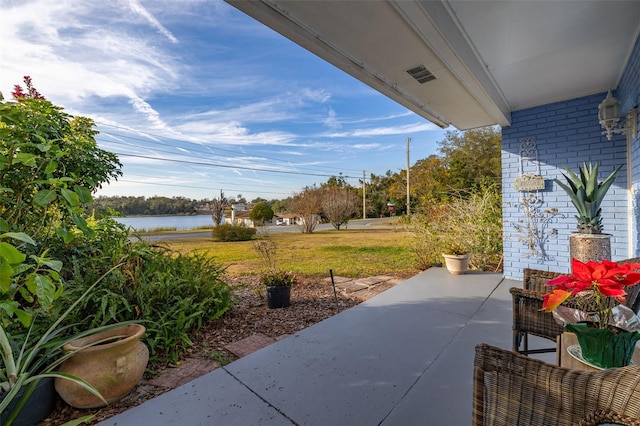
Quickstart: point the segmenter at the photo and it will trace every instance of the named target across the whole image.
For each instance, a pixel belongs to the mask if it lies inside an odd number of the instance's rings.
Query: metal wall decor
[[[523,138],[520,140],[519,171],[519,177],[514,180],[514,189],[517,191],[532,191],[543,190],[545,187],[544,179],[541,175],[537,149],[534,136],[529,138]],[[526,170],[532,170],[528,174]]]
[[[522,216],[516,221],[511,221],[518,235],[518,241],[524,244],[527,249],[525,257],[535,257],[542,261],[550,259],[545,247],[549,238],[557,236],[557,230],[551,226],[553,220],[558,217],[563,217],[556,208],[543,209],[544,202],[540,190],[545,190],[545,182],[541,172],[536,143],[534,137],[520,139],[519,164],[519,177],[514,180],[514,190],[524,192],[519,198],[518,202],[514,203]]]

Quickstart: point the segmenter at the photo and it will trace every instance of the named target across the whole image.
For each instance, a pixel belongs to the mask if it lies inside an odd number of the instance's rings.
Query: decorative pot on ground
[[[585,323],[578,323],[574,324],[565,324],[567,330],[576,334],[582,353],[584,359],[597,366],[604,368],[609,368],[622,367],[630,364],[631,359],[635,349],[635,344],[640,338],[640,333],[636,332],[631,332],[619,329],[612,330],[607,328],[602,328],[590,327]]]
[[[290,296],[291,286],[267,286],[267,299],[268,307],[272,309],[277,308],[282,308],[286,307],[290,305]]]
[[[145,331],[145,327],[138,324],[129,324],[75,340],[64,346],[65,351],[78,351],[60,366],[59,371],[70,374],[85,380],[96,388],[108,403],[114,402],[129,393],[141,379],[145,371],[149,356],[148,348],[140,340]],[[63,399],[70,405],[77,408],[92,408],[104,406],[104,402],[77,384],[67,380],[57,378],[55,382],[55,388]]]
[[[458,255],[456,254],[443,254],[445,260],[445,264],[447,269],[450,273],[455,275],[464,274],[469,270],[470,253]]]

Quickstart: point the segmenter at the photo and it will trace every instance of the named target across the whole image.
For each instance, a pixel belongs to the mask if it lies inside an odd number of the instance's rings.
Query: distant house
[[[290,213],[286,213],[284,214],[279,214],[274,217],[273,222],[278,225],[278,224],[283,225],[298,225],[300,226],[304,224],[304,218],[296,214]],[[321,215],[313,215],[313,220],[317,223],[321,222]]]
[[[277,222],[281,221],[281,224],[286,226],[289,225],[296,225],[300,224],[301,219],[298,215],[287,213],[283,214],[281,214],[274,216],[275,224],[280,224]]]
[[[224,223],[228,224],[239,225],[243,225],[249,227],[255,227],[254,222],[250,218],[250,211],[246,210],[246,204],[233,204],[231,207],[231,213],[229,217],[225,216]]]
[[[243,225],[249,227],[255,227],[254,222],[250,218],[250,211],[246,210],[237,210],[233,209],[231,213],[231,218],[225,219],[225,223],[229,223],[237,225]]]
[[[230,217],[225,215],[224,223],[239,225],[241,224],[248,227],[256,227],[257,225],[250,217],[251,211],[244,209],[244,205],[234,205],[235,208],[232,208]],[[289,213],[275,215],[270,222],[266,222],[265,225],[275,225],[290,226],[294,225],[301,226],[304,224],[304,220],[300,215]],[[318,215],[314,215],[313,218],[319,224],[322,218]]]

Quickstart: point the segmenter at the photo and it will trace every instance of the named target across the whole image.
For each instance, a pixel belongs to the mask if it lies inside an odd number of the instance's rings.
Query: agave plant
[[[583,166],[579,168],[579,176],[566,167],[567,174],[562,173],[568,183],[566,184],[555,178],[555,181],[569,196],[578,213],[575,218],[578,220],[578,232],[588,234],[601,234],[603,229],[601,214],[601,204],[607,192],[614,181],[617,173],[622,166],[617,167],[606,179],[601,182],[597,181],[598,171],[598,163],[592,164],[583,163]]]

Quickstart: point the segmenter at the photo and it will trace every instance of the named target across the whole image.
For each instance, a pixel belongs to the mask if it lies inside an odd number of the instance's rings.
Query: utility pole
[[[407,145],[406,152],[407,161],[406,182],[406,199],[407,215],[409,218],[411,214],[410,211],[410,146],[411,138],[407,138],[406,141]]]
[[[363,219],[366,219],[366,195],[365,170],[363,170],[362,190],[363,194],[363,198],[362,202],[363,206],[363,212],[362,210]]]

